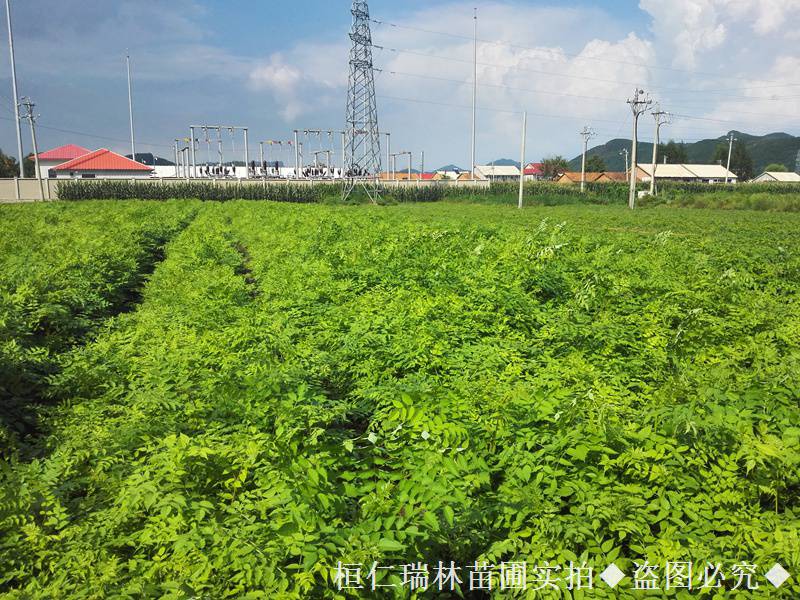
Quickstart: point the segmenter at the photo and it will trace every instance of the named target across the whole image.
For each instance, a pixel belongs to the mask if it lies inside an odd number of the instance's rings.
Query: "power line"
[[[800,83],[785,84],[772,80],[754,79],[722,75],[718,73],[697,71],[672,67],[658,66],[645,63],[638,63],[613,59],[587,56],[560,51],[564,56],[584,60],[591,60],[640,67],[650,69],[662,70],[728,79],[736,79],[746,81],[758,81],[779,84],[773,87],[799,87]],[[473,37],[454,33],[431,30],[393,23],[375,19],[371,19],[374,23],[385,26],[410,30],[472,41]],[[509,42],[480,39],[477,40],[483,43],[540,52],[542,49]],[[708,90],[695,90],[699,93],[708,93]],[[754,87],[752,88],[737,88],[742,90],[751,89],[763,89]],[[541,60],[554,61],[545,57],[541,57]],[[720,92],[731,91],[733,90],[720,90]]]
[[[93,139],[118,142],[123,143],[129,143],[130,139],[116,138],[78,131],[42,125],[37,122],[37,129],[43,129],[85,137]],[[172,148],[172,145],[162,144],[157,144],[142,142],[140,140],[139,144],[150,147],[167,148]],[[0,120],[9,121],[14,121],[13,118],[0,116]]]
[[[633,82],[567,74],[522,67],[515,65],[504,65],[478,61],[480,66],[509,71],[522,72],[576,80],[615,84],[621,87],[625,86],[638,85]],[[373,47],[379,50],[428,58],[473,65],[473,61],[459,58],[405,49],[400,49],[374,44]],[[686,93],[712,93],[707,90],[675,88],[664,86],[650,86],[651,88],[667,92]],[[750,102],[757,100],[780,101],[783,97],[760,97],[756,98],[745,96],[727,96],[725,101],[735,99]],[[793,98],[797,96],[789,96],[785,98]]]
[[[592,96],[537,89],[523,88],[502,84],[498,84],[479,82],[479,86],[505,89],[530,93],[582,99],[594,100],[617,104],[621,100],[618,98],[612,98]],[[391,75],[413,77],[458,84],[461,85],[472,84],[472,80],[460,80],[449,78],[376,68],[375,71]],[[797,119],[796,115],[790,115],[771,113],[770,114],[737,111],[737,113],[747,115],[761,117],[778,117],[792,119]],[[677,106],[681,106],[680,102]]]

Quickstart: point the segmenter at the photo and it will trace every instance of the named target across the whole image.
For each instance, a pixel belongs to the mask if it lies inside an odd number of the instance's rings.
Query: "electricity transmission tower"
[[[363,188],[372,202],[376,203],[379,196],[378,178],[381,168],[380,137],[375,92],[369,10],[367,2],[354,0],[352,4],[352,28],[349,36],[352,43],[349,62],[349,75],[346,120],[343,200],[348,198],[358,184]]]

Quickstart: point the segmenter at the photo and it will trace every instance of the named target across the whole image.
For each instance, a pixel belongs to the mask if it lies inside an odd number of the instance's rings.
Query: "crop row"
[[[12,442],[12,438],[32,432],[36,404],[47,399],[47,379],[58,370],[57,358],[113,314],[131,307],[147,273],[151,271],[163,245],[191,215],[191,205],[172,203],[157,208],[133,205],[104,206],[91,203],[72,208],[56,205],[5,207],[2,211],[2,234],[0,238],[0,269],[3,275],[0,285],[0,402],[3,408],[0,435],[3,447]]]

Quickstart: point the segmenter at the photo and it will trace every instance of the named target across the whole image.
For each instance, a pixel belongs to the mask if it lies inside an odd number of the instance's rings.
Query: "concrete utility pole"
[[[243,128],[244,136],[244,148],[245,170],[245,178],[248,179],[250,178],[249,150],[248,129],[247,127]]]
[[[299,144],[298,136],[299,132],[298,130],[294,130],[294,138],[295,160],[295,178],[298,179],[300,178],[300,173],[299,171],[300,167]]]
[[[527,120],[527,112],[523,112],[522,137],[521,148],[520,171],[518,203],[518,208],[523,209],[524,181],[525,164],[526,144]]]
[[[190,156],[191,176],[196,178],[196,159],[195,136],[195,129],[192,125],[190,128]]]
[[[587,126],[579,133],[583,139],[582,166],[581,177],[581,193],[585,193],[586,175],[586,159],[588,147],[588,143],[591,138],[596,137],[595,132],[589,127]]]
[[[626,182],[629,182],[629,151],[627,148],[623,148],[623,149],[619,154],[621,157],[624,153],[625,161],[625,168]]]
[[[39,184],[40,200],[44,201],[44,192],[40,169],[38,154],[38,148],[35,129],[35,122],[37,117],[34,115],[33,110],[35,106],[29,98],[22,98],[22,104],[26,109],[26,114],[25,116],[29,122],[31,131],[34,160],[35,176]]]
[[[17,142],[17,154],[19,166],[19,177],[24,179],[24,161],[21,128],[21,122],[19,110],[19,99],[18,94],[14,47],[12,27],[11,10],[10,5],[12,0],[6,0],[6,11],[10,54],[12,86]]]
[[[474,10],[474,32],[473,55],[473,87],[472,110],[472,132],[471,155],[471,177],[473,181],[475,180],[476,164],[476,114],[477,92],[477,7]]]
[[[130,123],[131,153],[132,160],[136,161],[136,156],[133,115],[132,96],[132,82],[131,77],[130,56],[126,51],[127,78],[128,82],[129,117]]]
[[[387,140],[387,172],[388,172],[390,168],[391,158],[391,133],[385,133]],[[394,179],[394,177],[392,174],[392,179]]]
[[[732,150],[734,142],[738,141],[734,136],[733,131],[729,135],[729,149],[727,163],[725,181],[726,186],[729,182],[729,175],[731,163],[732,154]]]
[[[627,101],[631,108],[633,115],[633,129],[631,170],[629,194],[629,208],[634,210],[636,197],[636,171],[638,167],[637,158],[638,134],[638,120],[640,115],[647,111],[652,102],[648,95],[642,90],[637,88],[633,98]]]
[[[660,129],[662,125],[671,123],[671,116],[669,113],[662,111],[658,105],[653,113],[656,127],[655,132],[652,161],[652,176],[650,186],[650,195],[655,197],[656,191],[656,180],[657,158],[658,146],[660,142]]]
[[[422,176],[425,172],[425,152],[421,150],[421,157],[420,180],[422,180]]]
[[[174,149],[175,171],[175,177],[178,178],[180,177],[179,166],[178,151],[179,153],[179,139],[176,138],[174,141]]]

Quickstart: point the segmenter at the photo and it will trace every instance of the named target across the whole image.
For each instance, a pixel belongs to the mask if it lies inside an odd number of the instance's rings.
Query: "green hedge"
[[[121,180],[62,181],[58,185],[58,197],[63,200],[109,199],[116,200],[132,199],[155,200],[182,199],[197,199],[209,201],[254,200],[301,203],[339,202],[341,195],[341,183],[321,183],[313,185],[289,183],[262,185],[256,182],[220,184],[200,181],[167,183]],[[642,200],[641,205],[670,204],[678,206],[724,205],[748,207],[752,204],[779,210],[785,205],[796,206],[797,201],[785,202],[770,197],[781,196],[787,199],[800,195],[800,186],[789,184],[755,184],[717,185],[677,182],[660,183],[658,200]],[[494,183],[489,187],[480,187],[453,185],[384,186],[381,193],[383,200],[389,203],[453,201],[484,203],[515,203],[519,190],[517,182]],[[562,185],[551,182],[527,182],[524,186],[524,197],[529,203],[544,204],[584,203],[601,204],[623,203],[627,201],[629,190],[627,183],[586,183],[586,193],[580,193],[578,185]],[[350,200],[354,203],[368,202],[366,195],[357,191]],[[745,198],[758,197],[758,202],[740,202]],[[648,189],[648,184],[638,184],[638,190]],[[702,199],[713,196],[707,203]]]
[[[155,183],[142,181],[116,180],[98,180],[94,181],[65,181],[58,184],[57,192],[60,200],[109,199],[113,200],[136,199],[148,200],[195,199],[210,201],[227,201],[240,199],[251,200],[264,200],[300,203],[320,202],[325,195],[338,194],[341,187],[334,184],[307,185],[285,184],[275,184],[261,185],[257,183],[231,183],[226,185],[204,182]]]

